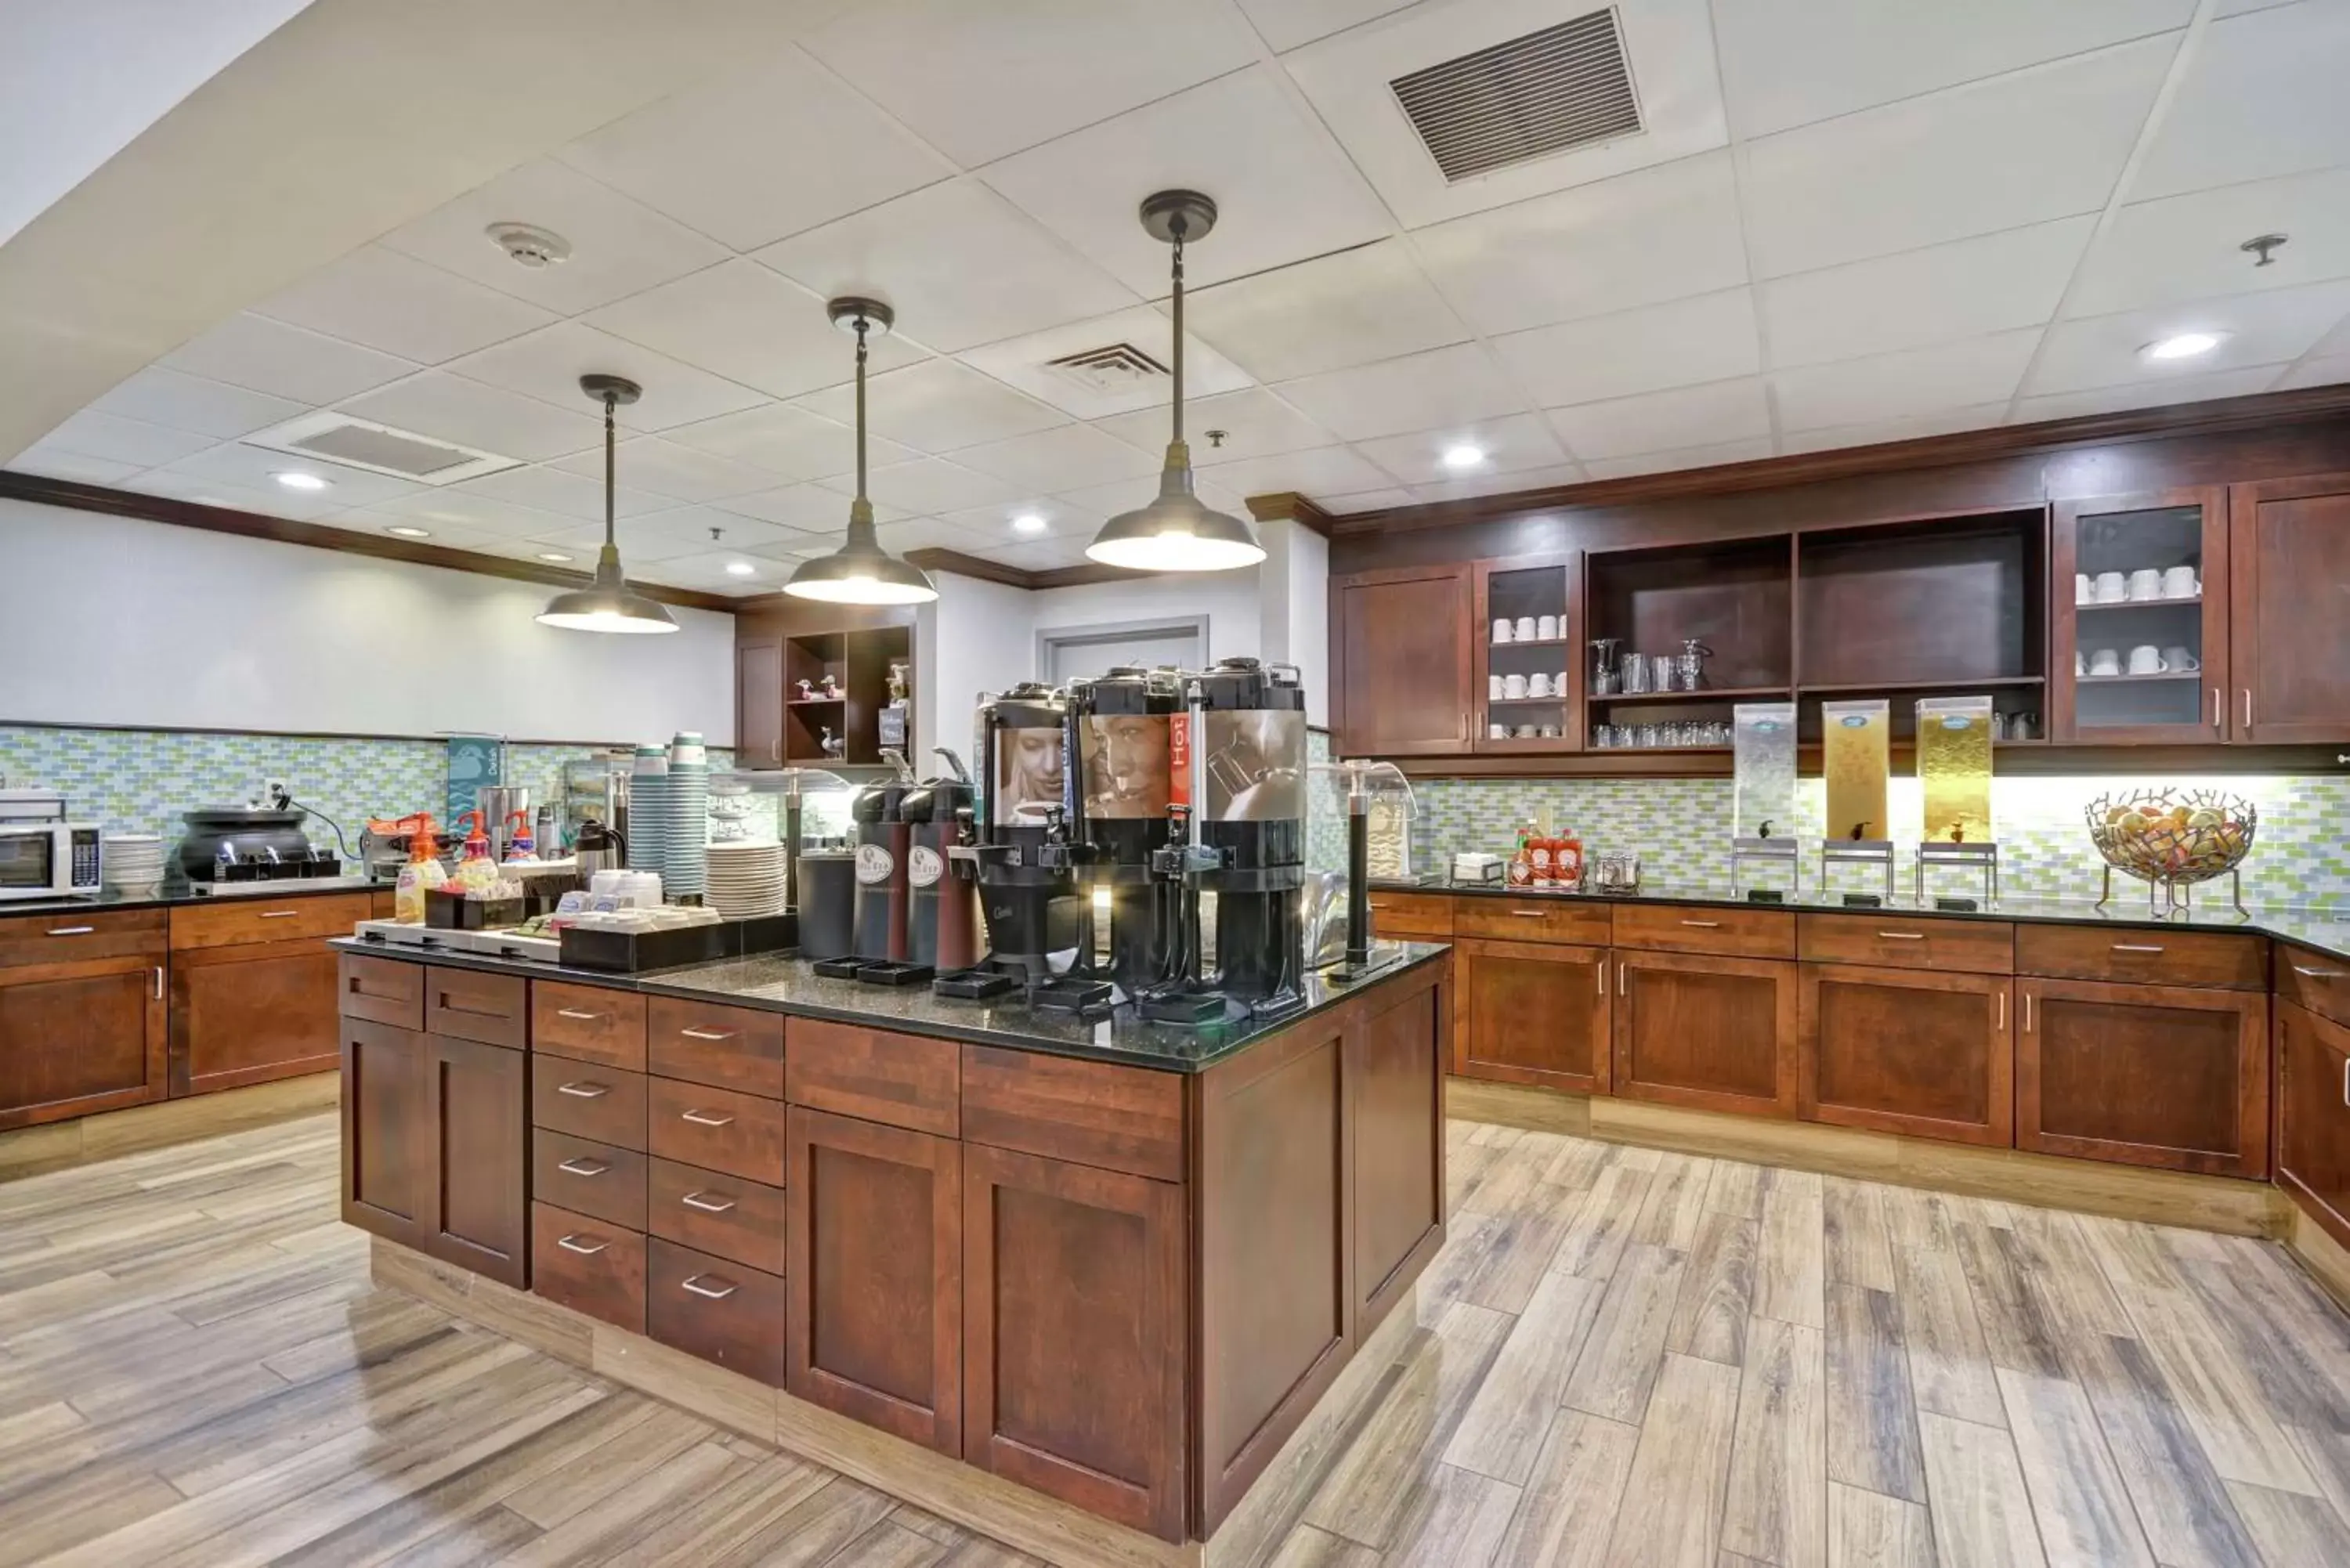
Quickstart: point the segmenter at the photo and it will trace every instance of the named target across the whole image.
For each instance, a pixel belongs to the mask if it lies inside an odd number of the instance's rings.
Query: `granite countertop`
[[[391,886],[359,877],[286,883],[256,882],[226,884],[218,889],[172,878],[153,894],[129,895],[110,888],[96,896],[0,901],[0,920],[15,916],[55,916],[61,913],[124,911],[214,902],[233,898],[288,898],[368,892]]]
[[[2098,925],[2120,929],[2229,931],[2272,936],[2350,961],[2350,910],[2251,905],[2241,915],[2209,886],[2202,890],[2208,901],[2167,918],[2147,909],[2142,887],[2135,882],[2103,907],[2085,899],[2021,898],[1979,899],[1980,908],[1965,911],[1939,909],[1901,890],[1877,906],[1853,907],[1842,903],[1842,890],[1826,893],[1809,888],[1777,903],[1758,903],[1724,886],[1647,884],[1635,895],[1606,895],[1576,890],[1512,888],[1500,884],[1457,885],[1444,881],[1388,880],[1375,881],[1378,889],[1463,897],[1499,897],[1518,899],[1576,899],[1601,903],[1637,902],[1859,914],[1894,914],[1951,919]]]
[[[807,961],[787,953],[754,955],[631,975],[604,974],[536,961],[454,951],[423,950],[359,939],[337,939],[329,944],[344,952],[582,983],[1001,1046],[1186,1073],[1198,1072],[1258,1041],[1449,952],[1445,943],[1387,942],[1377,944],[1378,956],[1392,961],[1367,981],[1346,986],[1312,974],[1304,984],[1305,1006],[1267,1018],[1244,1018],[1197,1028],[1147,1023],[1125,1006],[1106,1016],[1086,1018],[1036,1009],[1014,993],[980,1002],[939,998],[926,985],[889,988],[816,976]]]

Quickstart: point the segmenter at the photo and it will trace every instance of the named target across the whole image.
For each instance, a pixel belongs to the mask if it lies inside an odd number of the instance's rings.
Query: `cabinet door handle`
[[[584,1022],[600,1022],[606,1015],[597,1012],[568,1008],[557,1009],[556,1016],[567,1020]]]
[[[605,1173],[610,1168],[609,1164],[588,1157],[576,1157],[559,1163],[558,1169],[565,1173],[585,1178],[594,1178]]]
[[[1617,965],[1617,993],[1620,998],[1626,995],[1627,976],[1629,965]]]
[[[728,1115],[713,1116],[697,1109],[688,1109],[681,1114],[681,1119],[691,1124],[709,1127],[722,1127],[732,1124],[735,1118],[733,1115]]]
[[[2343,1085],[2343,1100],[2345,1106],[2350,1106],[2350,1059],[2345,1059],[2344,1065]]]
[[[2153,954],[2161,954],[2165,950],[2161,944],[2113,943],[2111,947],[2113,951],[2121,952]]]
[[[2311,968],[2297,964],[2293,964],[2292,969],[2297,974],[2309,978],[2331,980],[2338,980],[2345,978],[2344,971]]]
[[[95,931],[96,927],[85,925],[48,929],[46,934],[53,938],[66,938],[91,934]]]
[[[698,1027],[687,1027],[679,1031],[683,1037],[702,1042],[717,1042],[735,1038],[739,1032],[731,1030],[710,1030]]]
[[[737,1206],[737,1201],[730,1198],[712,1198],[699,1191],[683,1194],[680,1200],[684,1206],[700,1211],[715,1214],[730,1211]]]
[[[1679,923],[1687,928],[1709,929],[1720,928],[1721,922],[1716,920],[1702,920],[1684,919]]]
[[[738,1287],[734,1282],[727,1282],[713,1286],[702,1282],[706,1276],[697,1274],[682,1282],[681,1288],[695,1295],[713,1300],[722,1300],[736,1293]]]
[[[2224,722],[2221,689],[2215,685],[2211,688],[2212,708],[2211,726],[2217,731],[2223,728]]]
[[[1878,930],[1875,935],[1883,940],[1920,941],[1926,940],[1926,933],[1885,930]]]
[[[2022,994],[2022,1029],[2024,1033],[2032,1033],[2033,1029],[2033,994],[2026,989]]]
[[[2253,699],[2251,688],[2242,688],[2243,721],[2248,738],[2253,724]]]
[[[1607,963],[1604,959],[1598,965],[1596,970],[1597,995],[1603,999],[1606,997],[1607,989]]]
[[[565,1250],[583,1256],[593,1256],[608,1249],[609,1242],[598,1241],[593,1244],[583,1243],[570,1234],[558,1238],[558,1245]]]
[[[1996,1032],[2004,1032],[2007,1026],[2007,992],[2002,989],[1995,993],[1997,1001],[1997,1022],[1995,1027]]]
[[[273,919],[294,918],[300,912],[296,909],[261,911],[258,918],[265,919]]]
[[[602,1097],[609,1093],[609,1085],[584,1081],[558,1085],[557,1092],[562,1095],[590,1099]]]
[[[154,966],[153,971],[153,998],[160,1001],[164,998],[165,971],[161,966]]]

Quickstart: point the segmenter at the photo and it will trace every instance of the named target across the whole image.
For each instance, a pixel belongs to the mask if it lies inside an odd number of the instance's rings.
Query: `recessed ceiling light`
[[[1043,516],[1034,513],[1024,513],[1013,518],[1011,525],[1014,533],[1029,535],[1043,534],[1049,524]]]
[[[1472,443],[1463,442],[1446,447],[1440,459],[1446,469],[1457,472],[1476,468],[1483,464],[1487,455],[1483,449]]]
[[[299,471],[280,471],[271,476],[283,487],[302,492],[318,492],[330,488],[332,482],[315,474]]]
[[[554,551],[537,552],[537,557],[540,561],[554,564],[569,564],[575,559],[571,555]]]
[[[737,577],[749,577],[756,575],[757,568],[752,563],[742,561],[728,562],[724,568],[727,575]]]
[[[431,532],[423,528],[409,524],[394,524],[386,526],[385,532],[400,537],[412,539],[422,539],[431,537]]]
[[[2222,335],[2199,331],[2189,331],[2157,340],[2141,348],[2140,358],[2150,362],[2164,362],[2198,357],[2214,350],[2222,340]]]

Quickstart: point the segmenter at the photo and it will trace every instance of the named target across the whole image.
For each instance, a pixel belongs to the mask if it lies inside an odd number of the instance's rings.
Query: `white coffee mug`
[[[1559,619],[1556,616],[1546,615],[1539,618],[1537,623],[1537,637],[1541,639],[1555,639],[1560,635],[1559,627]]]
[[[2118,675],[2122,672],[2120,655],[2116,649],[2107,648],[2095,650],[2091,656],[2088,673],[2094,677],[2107,677]]]
[[[1519,700],[1527,697],[1528,684],[1524,675],[1513,673],[1504,678],[1504,698],[1508,700]]]
[[[2086,676],[2089,672],[2089,660],[2086,651],[2076,649],[2075,659],[2075,676]]]
[[[1553,674],[1553,691],[1563,698],[1568,694],[1569,690],[1566,673],[1562,670]]]
[[[2179,565],[2168,568],[2163,575],[2162,594],[2167,598],[2189,598],[2196,597],[2200,590],[2194,567],[2190,565]]]
[[[1536,672],[1527,678],[1526,695],[1532,698],[1543,698],[1551,695],[1550,679],[1546,672]]]
[[[1489,677],[1489,699],[1503,699],[1505,694],[1503,675],[1492,673]]]
[[[2122,572],[2116,570],[2098,573],[2095,581],[2095,598],[2097,603],[2109,603],[2123,602],[2126,596],[2126,579]]]
[[[1513,622],[1505,618],[1494,619],[1492,626],[1492,640],[1496,644],[1513,641]]]
[[[1516,618],[1514,625],[1514,639],[1520,641],[1531,641],[1536,638],[1537,623],[1535,618],[1529,616],[1523,616]]]
[[[2075,576],[2075,603],[2084,605],[2095,603],[2095,592],[2092,577],[2087,574],[2082,573]]]
[[[2192,673],[2200,670],[2199,660],[2183,645],[2176,645],[2164,649],[2161,653],[2165,670],[2175,673]]]
[[[2129,651],[2128,670],[2132,675],[2150,675],[2163,673],[2165,667],[2161,650],[2155,645],[2137,645]]]
[[[2152,600],[2160,597],[2163,592],[2163,573],[2156,568],[2140,568],[2130,573],[2127,585],[2127,597],[2132,601]]]

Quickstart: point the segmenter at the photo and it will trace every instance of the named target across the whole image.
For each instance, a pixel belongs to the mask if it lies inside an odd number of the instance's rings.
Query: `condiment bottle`
[[[416,825],[410,832],[411,853],[409,861],[401,867],[395,882],[395,919],[398,923],[421,924],[425,918],[425,893],[430,889],[444,887],[449,877],[440,862],[431,815],[421,815],[401,820],[400,826]]]

